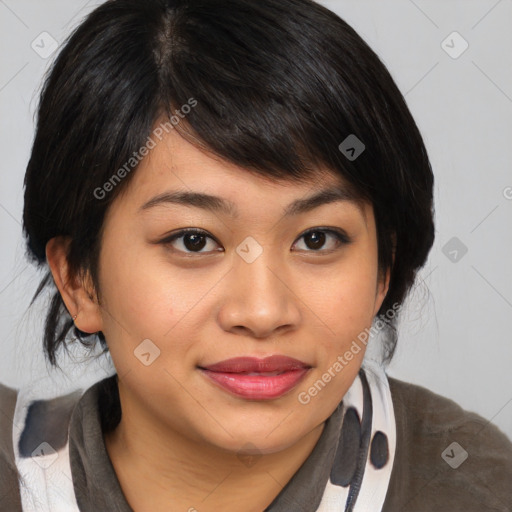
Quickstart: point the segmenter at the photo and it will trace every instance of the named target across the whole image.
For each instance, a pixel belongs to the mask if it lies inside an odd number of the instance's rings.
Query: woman
[[[433,176],[423,141],[400,92],[378,57],[341,18],[310,0],[149,0],[112,0],[96,8],[65,42],[41,93],[36,134],[25,178],[24,228],[30,257],[50,271],[38,291],[56,285],[44,332],[44,349],[53,366],[71,331],[82,344],[99,344],[112,358],[116,373],[89,388],[65,395],[55,389],[52,398],[38,396],[37,390],[2,390],[2,493],[4,510],[231,511],[511,510],[512,444],[502,432],[481,417],[428,390],[387,377],[382,364],[364,358],[370,335],[381,335],[384,363],[390,362],[396,343],[396,324],[400,309],[434,242]]]

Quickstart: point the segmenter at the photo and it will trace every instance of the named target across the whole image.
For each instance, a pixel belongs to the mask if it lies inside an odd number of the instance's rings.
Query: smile
[[[261,359],[250,357],[240,357],[227,360],[211,365],[199,368],[202,373],[208,380],[231,394],[248,399],[257,400],[267,400],[279,398],[294,388],[305,376],[311,367],[301,361],[285,356],[276,355]]]

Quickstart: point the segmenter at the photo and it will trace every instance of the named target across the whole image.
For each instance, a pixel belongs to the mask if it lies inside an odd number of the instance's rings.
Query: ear
[[[393,246],[392,247],[392,261],[391,268],[388,267],[384,273],[380,268],[378,274],[377,290],[376,291],[375,306],[373,316],[375,316],[380,308],[386,296],[389,289],[391,270],[394,264],[395,259],[396,247],[396,235],[394,232],[391,237]]]
[[[49,240],[46,246],[46,256],[53,278],[68,311],[71,317],[77,315],[74,321],[77,328],[82,331],[88,333],[95,333],[102,330],[103,325],[100,306],[97,300],[97,295],[89,275],[85,276],[74,276],[70,275],[70,269],[68,261],[68,251],[71,238],[69,237],[58,236]]]
[[[391,270],[389,267],[384,274],[380,269],[379,272],[379,277],[377,285],[377,290],[375,300],[375,305],[374,309],[373,316],[375,316],[379,310],[387,294],[389,287]]]

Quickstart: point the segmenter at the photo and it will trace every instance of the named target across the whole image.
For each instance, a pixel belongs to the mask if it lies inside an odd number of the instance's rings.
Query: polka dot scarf
[[[343,399],[343,423],[332,469],[319,507],[316,512],[361,512],[366,511],[379,512],[383,507],[391,475],[396,445],[396,426],[390,390],[386,374],[380,365],[372,360],[365,360],[356,378]]]

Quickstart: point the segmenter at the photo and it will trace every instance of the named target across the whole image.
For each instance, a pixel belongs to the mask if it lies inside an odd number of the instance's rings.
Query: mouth
[[[240,357],[226,360],[210,365],[198,368],[208,379],[212,383],[224,390],[236,396],[254,400],[268,400],[280,397],[292,390],[305,376],[312,366],[291,357],[276,355],[262,359],[251,357]]]

